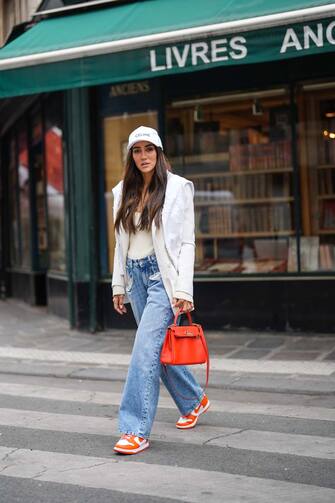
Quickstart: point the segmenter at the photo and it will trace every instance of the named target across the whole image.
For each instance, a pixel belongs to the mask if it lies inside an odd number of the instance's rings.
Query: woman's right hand
[[[124,301],[125,295],[119,294],[121,295],[114,295],[113,297],[113,301],[114,309],[121,315],[128,312],[124,304]]]

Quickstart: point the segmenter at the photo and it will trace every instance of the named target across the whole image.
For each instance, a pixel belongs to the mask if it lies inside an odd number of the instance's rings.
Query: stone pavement
[[[6,301],[0,301],[0,346],[4,346],[72,351],[107,353],[114,352],[126,354],[130,352],[133,340],[134,330],[120,330],[116,329],[92,334],[75,330],[70,330],[67,321],[47,313],[46,308],[32,307],[22,302],[10,299]],[[206,331],[210,351],[212,355],[233,359],[272,360],[335,361],[335,334],[325,334],[319,335],[294,332],[287,334],[271,332],[242,331]]]
[[[30,375],[44,375],[102,380],[123,380],[125,377],[135,330],[120,330],[116,329],[92,334],[69,329],[67,321],[48,314],[45,308],[33,307],[18,301],[10,299],[4,302],[0,300],[0,373],[18,373]],[[238,331],[206,331],[211,358],[211,386],[238,389],[276,390],[281,391],[335,393],[335,334],[320,335],[297,333],[286,334],[278,333],[264,333],[242,330]],[[203,379],[204,373],[202,368],[196,368],[195,373]]]

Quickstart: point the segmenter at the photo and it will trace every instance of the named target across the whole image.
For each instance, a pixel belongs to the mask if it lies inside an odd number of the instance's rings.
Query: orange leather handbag
[[[207,344],[202,327],[200,324],[193,323],[189,312],[185,313],[187,316],[189,321],[189,325],[183,326],[176,325],[179,317],[183,313],[179,310],[176,314],[174,319],[174,323],[168,327],[162,349],[160,359],[161,363],[165,365],[189,365],[206,363],[206,388],[208,384],[210,363]]]

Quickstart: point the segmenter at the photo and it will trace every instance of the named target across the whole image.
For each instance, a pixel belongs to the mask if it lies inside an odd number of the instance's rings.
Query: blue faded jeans
[[[187,415],[198,405],[203,396],[203,390],[186,366],[168,366],[168,376],[160,362],[160,354],[167,327],[173,322],[173,313],[167,293],[163,284],[155,255],[151,255],[142,259],[135,260],[127,258],[126,266],[128,279],[127,292],[138,328],[136,334],[126,381],[123,392],[119,413],[119,432],[133,434],[145,438],[149,437],[156,412],[158,403],[161,378],[175,402],[182,416]]]

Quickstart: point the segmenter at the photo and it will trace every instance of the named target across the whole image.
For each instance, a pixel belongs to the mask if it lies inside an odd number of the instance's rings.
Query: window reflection
[[[66,271],[65,238],[64,215],[64,176],[63,161],[62,138],[62,114],[61,97],[58,95],[50,98],[46,103],[45,136],[44,135],[47,190],[48,217],[49,261],[49,269],[60,271]]]

